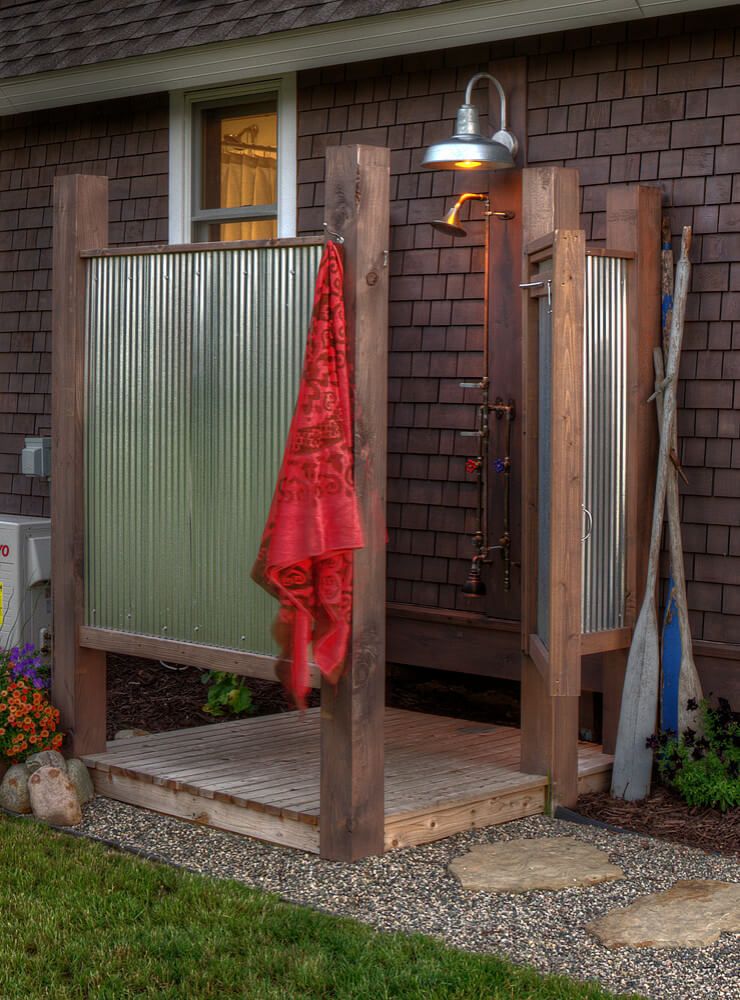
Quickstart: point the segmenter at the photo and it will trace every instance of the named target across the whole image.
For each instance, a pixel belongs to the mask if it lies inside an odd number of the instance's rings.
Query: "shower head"
[[[441,220],[435,220],[430,224],[436,229],[446,235],[454,237],[465,236],[468,232],[460,225],[459,216],[462,205],[468,200],[480,200],[485,201],[488,207],[489,200],[487,195],[474,193],[464,193],[458,200],[449,213]]]
[[[463,236],[467,235],[467,231],[460,225],[452,220],[452,218],[458,209],[455,208],[444,220],[434,220],[431,224],[436,230],[446,235],[454,237]]]

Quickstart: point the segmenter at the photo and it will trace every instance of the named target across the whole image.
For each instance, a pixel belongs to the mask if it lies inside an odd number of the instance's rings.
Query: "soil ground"
[[[203,711],[207,695],[203,672],[193,667],[170,669],[153,661],[108,655],[108,739],[121,729],[140,728],[153,732],[192,727],[232,720],[233,716],[214,717]],[[657,785],[649,798],[638,803],[628,803],[613,799],[608,793],[594,793],[579,797],[576,812],[621,828],[698,847],[711,852],[740,856],[740,807],[722,814],[717,810],[691,808],[670,789]],[[518,723],[518,685],[499,681],[492,690],[490,682],[464,675],[434,674],[392,667],[388,673],[386,702],[389,706],[434,714],[513,725]],[[266,715],[289,710],[291,706],[278,684],[251,678],[247,682],[253,697],[254,715]],[[318,705],[319,692],[313,692],[309,704]]]

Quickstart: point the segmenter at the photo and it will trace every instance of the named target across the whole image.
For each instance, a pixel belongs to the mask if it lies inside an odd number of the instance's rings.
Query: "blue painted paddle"
[[[681,663],[681,638],[678,615],[674,592],[674,579],[671,573],[668,595],[663,617],[661,651],[661,665],[660,720],[662,729],[678,732],[678,694]],[[661,305],[663,356],[667,358],[673,302],[673,257],[668,220],[664,217],[662,229],[662,301]]]

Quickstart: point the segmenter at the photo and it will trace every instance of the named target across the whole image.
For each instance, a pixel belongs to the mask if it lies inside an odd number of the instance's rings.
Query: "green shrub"
[[[677,791],[690,806],[718,808],[722,811],[740,805],[740,714],[733,712],[727,700],[720,697],[717,707],[711,707],[705,698],[699,705],[692,700],[687,703],[689,710],[698,710],[698,732],[688,727],[679,738],[670,730],[648,740],[649,745],[657,749],[657,763],[661,779]]]
[[[212,670],[204,674],[201,683],[209,685],[206,705],[202,706],[204,711],[215,716],[221,716],[227,713],[238,715],[252,712],[256,709],[252,702],[251,692],[246,686],[244,678],[236,674],[229,674],[218,671]]]

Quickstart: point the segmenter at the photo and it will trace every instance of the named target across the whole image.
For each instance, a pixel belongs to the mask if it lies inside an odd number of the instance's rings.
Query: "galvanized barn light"
[[[500,82],[489,73],[478,73],[472,77],[467,85],[464,103],[457,112],[455,132],[451,139],[436,143],[428,148],[422,161],[422,165],[433,169],[466,170],[478,169],[493,170],[513,167],[519,145],[516,137],[508,128],[506,122],[506,97]],[[490,139],[482,135],[477,109],[471,102],[471,90],[480,79],[487,79],[496,86],[500,97],[500,128]]]

